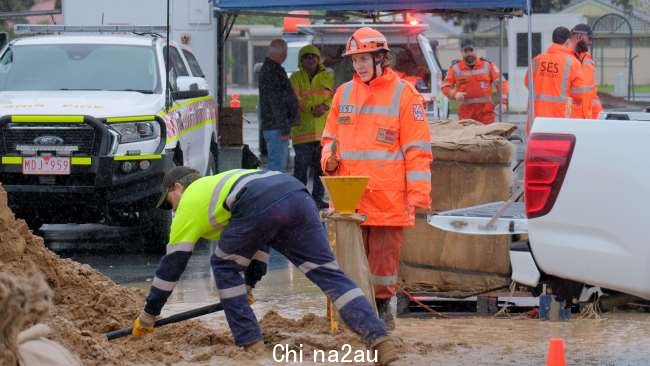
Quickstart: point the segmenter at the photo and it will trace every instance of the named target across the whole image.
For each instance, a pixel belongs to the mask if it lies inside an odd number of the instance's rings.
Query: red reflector
[[[560,167],[560,163],[550,162],[530,162],[526,167],[526,177],[527,181],[531,184],[551,184],[556,178]]]
[[[525,166],[525,198],[527,217],[532,218],[542,216],[550,212],[557,198],[563,183],[575,144],[575,136],[567,134],[541,133],[533,133],[530,137],[527,148]]]
[[[534,160],[537,158],[549,159],[547,158],[566,158],[573,147],[574,140],[557,140],[545,139],[533,140],[531,136],[528,145],[528,154],[527,158]]]
[[[551,193],[551,186],[531,186],[526,191],[525,200],[526,208],[527,212],[538,212],[542,210],[546,204]]]

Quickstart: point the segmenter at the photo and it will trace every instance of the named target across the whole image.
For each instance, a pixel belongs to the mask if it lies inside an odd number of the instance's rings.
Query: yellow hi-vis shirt
[[[177,246],[192,247],[201,238],[212,240],[218,240],[224,228],[228,223],[231,217],[231,212],[225,209],[224,202],[228,205],[233,202],[237,192],[231,192],[232,187],[239,177],[259,171],[255,169],[248,170],[242,169],[237,169],[223,172],[213,176],[202,177],[193,182],[183,193],[171,225],[170,238],[167,248],[168,253],[181,249]]]
[[[319,117],[312,115],[312,109],[319,104],[331,105],[334,92],[334,78],[332,74],[326,70],[322,64],[318,65],[319,70],[313,78],[310,78],[309,74],[300,67],[300,70],[295,72],[291,75],[290,81],[299,101],[300,111],[300,124],[292,128],[291,135],[293,144],[297,144],[318,141],[320,141],[327,117],[328,113],[327,111]],[[302,48],[300,52],[299,59],[305,54],[315,54],[320,57],[320,53],[316,47],[311,44]]]

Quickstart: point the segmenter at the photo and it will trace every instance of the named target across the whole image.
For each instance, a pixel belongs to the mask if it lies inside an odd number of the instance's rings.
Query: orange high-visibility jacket
[[[323,147],[321,162],[325,175],[326,162],[334,152],[340,160],[338,169],[331,174],[341,176],[371,176],[366,190],[357,210],[369,217],[363,225],[388,226],[414,226],[414,207],[430,208],[431,174],[430,166],[432,161],[431,140],[423,98],[410,83],[400,79],[391,68],[385,68],[383,75],[366,84],[355,74],[353,80],[343,84],[336,91],[327,120],[321,143]]]
[[[493,87],[498,83],[500,71],[495,64],[482,58],[478,58],[473,66],[468,65],[464,60],[457,61],[448,70],[447,75],[442,84],[442,93],[453,100],[455,92],[466,92],[465,97],[459,107],[458,113],[460,119],[472,118],[483,123],[490,123],[494,122],[494,106],[492,102]]]
[[[589,52],[584,52],[575,56],[582,62],[582,69],[586,84],[593,88],[591,98],[591,110],[593,119],[597,119],[599,114],[603,109],[599,98],[597,92],[597,88],[595,76],[596,69],[596,65],[594,60]]]
[[[404,72],[393,70],[399,78],[408,82],[417,87],[417,83],[423,80],[421,76],[413,75],[409,75]]]
[[[534,117],[556,117],[560,118],[578,116],[574,118],[591,118],[591,102],[590,98],[592,87],[585,82],[581,64],[575,57],[573,50],[560,44],[552,44],[546,52],[535,57],[532,64],[534,88]],[[528,70],[524,80],[524,85],[528,88]],[[574,114],[571,109],[576,109]]]

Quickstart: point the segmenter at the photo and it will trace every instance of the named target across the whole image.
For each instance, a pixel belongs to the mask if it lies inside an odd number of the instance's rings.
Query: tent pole
[[[217,53],[217,104],[220,109],[224,107],[224,103],[225,97],[224,95],[225,91],[224,77],[225,69],[225,51],[224,46],[225,44],[224,40],[226,29],[224,22],[224,13],[218,11],[217,16]]]
[[[503,30],[504,18],[502,15],[499,19],[499,60],[498,58],[500,74],[499,75],[499,85],[498,90],[499,90],[498,113],[498,121],[503,121],[503,107],[501,102],[503,99],[503,53],[502,55],[503,49]]]
[[[527,0],[528,27],[528,61],[528,86],[529,84],[528,93],[529,98],[528,103],[528,129],[532,128],[533,119],[534,113],[534,85],[532,72],[532,13],[531,0]],[[523,138],[525,143],[527,139],[527,134],[524,134]]]

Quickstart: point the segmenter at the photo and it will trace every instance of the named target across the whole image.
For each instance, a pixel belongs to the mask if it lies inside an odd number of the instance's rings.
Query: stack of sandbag
[[[513,147],[507,138],[516,129],[514,125],[506,123],[497,123],[486,125],[471,120],[441,121],[431,123],[432,147],[434,158],[431,168],[432,186],[432,211],[442,211],[509,199],[511,194],[512,178],[511,164]],[[400,279],[404,286],[414,291],[472,293],[508,284],[510,236],[486,236],[449,233],[428,225],[425,216],[416,217],[416,227],[405,229],[405,244],[401,251]]]

